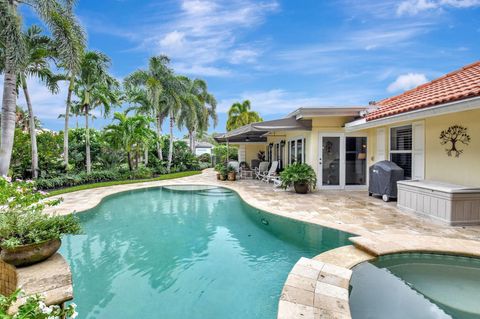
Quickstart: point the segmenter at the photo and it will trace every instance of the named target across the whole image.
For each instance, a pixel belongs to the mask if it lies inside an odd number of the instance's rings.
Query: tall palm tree
[[[181,98],[186,89],[180,78],[175,75],[173,71],[168,65],[170,61],[167,56],[159,56],[150,57],[148,70],[138,70],[131,74],[126,80],[127,83],[139,85],[145,87],[148,99],[155,115],[156,119],[157,134],[160,139],[161,135],[161,129],[164,118],[168,116],[170,120],[170,140],[168,158],[167,171],[170,172],[173,153],[173,129],[175,122],[175,118],[182,105]],[[157,145],[158,158],[162,160],[161,146]]]
[[[232,130],[251,123],[259,122],[263,121],[259,114],[255,111],[251,111],[251,104],[249,100],[246,100],[241,103],[234,103],[230,108],[228,113],[228,117],[226,125],[227,131],[231,131]]]
[[[180,77],[186,88],[186,92],[182,97],[182,107],[178,119],[179,128],[186,127],[188,131],[190,148],[192,152],[194,152],[197,132],[203,132],[207,130],[209,125],[209,119],[212,118],[216,127],[217,122],[216,105],[216,100],[214,96],[208,92],[206,82],[199,79],[192,80],[187,77]]]
[[[137,104],[135,107],[138,113],[154,117],[156,119],[157,143],[157,156],[161,162],[163,158],[161,141],[163,120],[168,116],[168,111],[165,104],[165,100],[162,95],[163,89],[163,83],[166,74],[171,72],[167,66],[169,62],[168,58],[165,56],[150,57],[148,70],[138,70],[134,72],[125,79],[125,83],[126,91],[132,93],[136,101],[133,102]]]
[[[110,66],[110,59],[103,53],[91,51],[85,53],[82,59],[77,77],[75,81],[75,94],[79,99],[79,103],[85,116],[85,123],[86,131],[85,135],[86,145],[86,165],[87,173],[91,172],[90,144],[89,121],[90,112],[97,107],[102,106],[102,113],[106,116],[109,114],[111,107],[120,103],[119,94],[119,82],[109,74],[108,70]]]
[[[53,42],[48,36],[42,35],[42,31],[39,26],[33,25],[24,33],[24,37],[26,53],[25,57],[19,68],[18,79],[18,84],[22,89],[24,94],[29,116],[29,131],[31,142],[31,164],[32,176],[35,180],[38,176],[38,155],[37,142],[32,102],[30,98],[27,81],[28,77],[34,77],[38,78],[44,82],[53,94],[58,93],[58,87],[57,82],[59,78],[50,70],[49,59],[53,58],[54,54],[52,47]]]
[[[123,150],[127,153],[127,158],[130,172],[133,168],[133,153],[135,152],[137,157],[141,150],[147,148],[150,139],[154,138],[154,132],[149,127],[150,123],[152,120],[148,117],[140,115],[129,117],[124,113],[115,112],[114,119],[118,121],[118,123],[110,125],[105,128],[106,132],[105,133],[107,138],[115,148]],[[138,169],[138,159],[135,164]]]
[[[11,0],[0,0],[0,42],[3,43],[5,49],[4,72],[4,80],[2,110],[0,150],[0,175],[7,175],[10,164],[13,146],[15,127],[15,116],[17,93],[16,87],[17,81],[18,69],[25,57],[27,52],[24,41],[22,41],[22,19],[21,15],[23,11],[18,6],[24,6],[31,9],[37,16],[48,28],[56,44],[58,59],[67,59],[71,52],[76,51],[79,42],[75,40],[77,31],[81,28],[73,15],[73,9],[74,0],[29,0],[25,1]]]

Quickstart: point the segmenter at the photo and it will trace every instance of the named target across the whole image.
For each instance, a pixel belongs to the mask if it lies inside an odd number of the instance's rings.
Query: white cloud
[[[243,31],[253,28],[263,23],[267,14],[274,12],[278,9],[278,3],[274,0],[259,2],[252,0],[235,0],[231,1],[209,0],[182,0],[180,7],[180,11],[168,16],[157,17],[153,16],[145,20],[149,22],[142,25],[138,33],[138,40],[142,42],[141,48],[146,50],[153,51],[157,54],[165,54],[171,57],[175,70],[179,67],[191,74],[213,76],[224,76],[232,70],[219,70],[218,63],[237,64],[244,62],[253,63],[261,51],[250,47],[241,41]]]
[[[259,54],[260,53],[252,49],[238,49],[232,51],[230,57],[230,63],[235,64],[253,63],[257,61],[256,60]]]
[[[224,99],[219,102],[218,109],[219,112],[226,113],[233,103],[245,100],[250,100],[252,106],[252,110],[257,111],[262,116],[276,114],[286,114],[300,107],[315,107],[329,105],[327,106],[346,105],[360,105],[363,100],[368,101],[370,92],[363,90],[358,91],[352,90],[344,95],[336,94],[329,94],[322,96],[309,97],[304,93],[297,92],[295,93],[286,91],[282,89],[271,89],[273,90],[244,92],[235,98]]]
[[[401,16],[404,15],[415,15],[425,11],[440,9],[448,7],[461,8],[467,8],[471,7],[480,6],[480,0],[405,0],[400,3],[397,8],[397,15]]]
[[[397,79],[388,86],[387,91],[392,93],[394,92],[405,91],[411,89],[427,82],[429,81],[425,75],[426,74],[414,73],[407,73],[409,74],[404,74],[397,77]]]

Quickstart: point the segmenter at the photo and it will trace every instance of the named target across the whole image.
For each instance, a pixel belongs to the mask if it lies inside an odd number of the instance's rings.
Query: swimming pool
[[[351,280],[350,306],[353,319],[367,318],[371,319],[380,318],[438,319],[451,318],[467,319],[480,318],[480,304],[478,298],[480,294],[480,259],[434,254],[412,253],[385,255],[373,262],[367,262],[360,264],[354,268]]]
[[[84,235],[65,238],[61,250],[71,267],[73,275],[75,301],[81,318],[213,318],[276,318],[278,299],[288,273],[301,256],[312,257],[324,251],[348,244],[349,233],[304,223],[259,211],[242,201],[237,194],[227,189],[215,187],[174,187],[144,189],[116,194],[106,198],[96,207],[79,215],[84,229]]]

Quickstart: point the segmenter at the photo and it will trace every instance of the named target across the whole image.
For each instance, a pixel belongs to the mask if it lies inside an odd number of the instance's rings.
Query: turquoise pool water
[[[234,192],[221,188],[204,188],[190,187],[185,190],[160,188],[146,189],[122,193],[108,197],[97,207],[79,215],[84,228],[84,235],[65,238],[61,251],[70,263],[73,275],[75,299],[81,318],[107,318],[218,319],[276,318],[279,295],[289,271],[301,256],[312,257],[321,252],[347,244],[350,234],[335,230],[303,223],[262,212],[247,205]]]
[[[353,319],[397,318],[422,319],[444,319],[448,318],[463,319],[480,319],[480,259],[431,254],[416,254],[397,254],[380,257],[377,261],[362,263],[354,268],[351,283],[350,305]]]

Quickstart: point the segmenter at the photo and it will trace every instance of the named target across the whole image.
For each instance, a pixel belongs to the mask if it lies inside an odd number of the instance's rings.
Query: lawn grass
[[[82,190],[119,185],[147,182],[166,180],[184,177],[200,174],[202,171],[188,171],[184,172],[181,172],[161,175],[157,177],[153,178],[145,179],[129,180],[113,181],[85,184],[71,187],[64,188],[48,192],[48,196],[54,196],[73,192]]]

